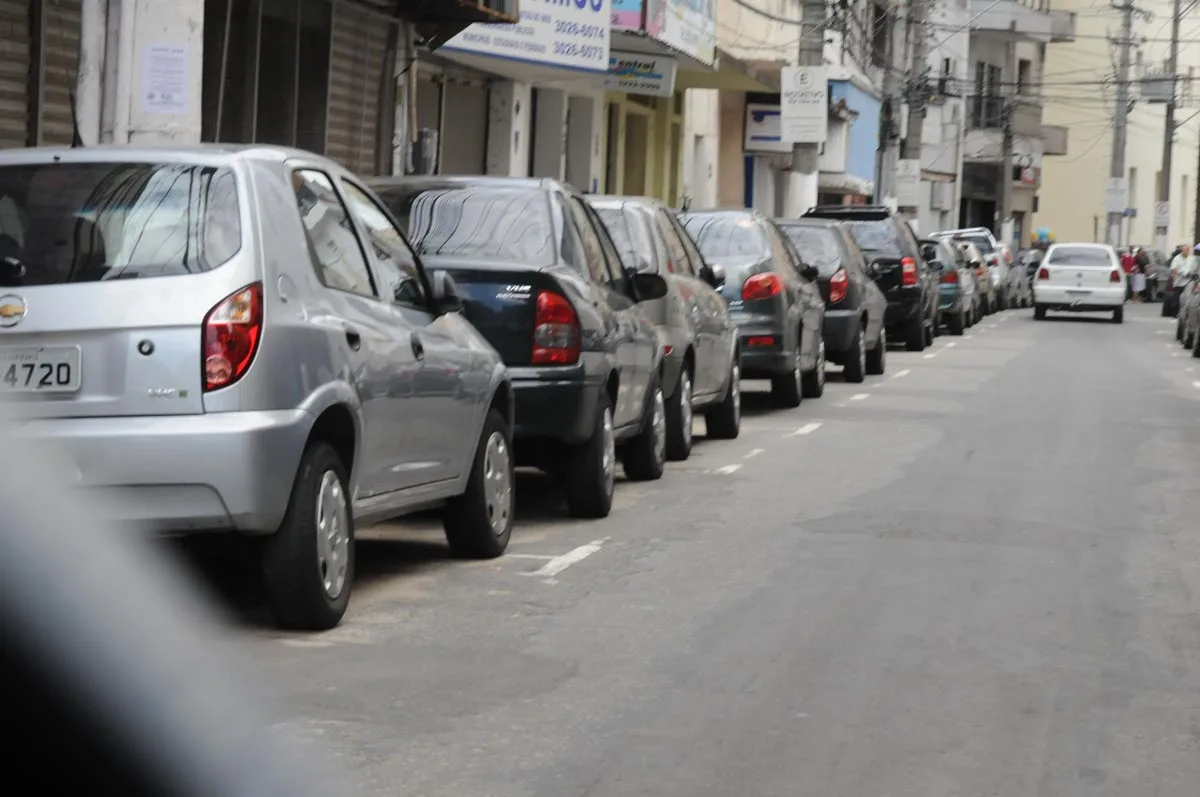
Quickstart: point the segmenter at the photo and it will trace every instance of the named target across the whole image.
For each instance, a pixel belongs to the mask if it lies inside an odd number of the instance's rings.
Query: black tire
[[[843,371],[844,380],[849,383],[860,383],[864,381],[867,368],[868,355],[864,339],[864,332],[861,324],[852,337],[849,348],[842,354],[844,366]]]
[[[802,391],[805,398],[820,398],[824,393],[826,378],[826,360],[825,345],[823,336],[818,345],[817,361],[814,369],[802,375]]]
[[[927,346],[932,346],[936,338],[941,336],[941,315],[940,312],[936,314],[931,322],[927,336]]]
[[[453,554],[461,558],[490,559],[504,554],[510,539],[515,511],[515,481],[511,434],[506,421],[498,410],[490,409],[485,419],[464,494],[448,501],[443,514],[443,525],[447,541]]]
[[[923,316],[919,315],[910,319],[905,326],[905,341],[907,350],[917,352],[923,351],[926,347],[926,333]]]
[[[1200,338],[1200,335],[1192,335],[1185,329],[1183,333],[1182,345],[1184,349],[1191,349],[1195,338]]]
[[[353,581],[355,557],[354,524],[345,465],[333,447],[324,441],[317,440],[309,443],[302,455],[284,519],[276,533],[264,539],[262,554],[263,585],[267,603],[278,624],[286,629],[319,631],[336,627],[347,610]],[[324,519],[328,529],[335,524],[341,528],[322,532],[322,508],[329,510]],[[324,532],[328,545],[320,544]]]
[[[1034,312],[1034,316],[1035,320],[1045,320],[1047,315],[1047,307],[1040,305],[1035,305]]]
[[[602,390],[598,401],[592,435],[588,440],[572,448],[568,453],[563,485],[569,514],[573,517],[595,519],[607,517],[611,511],[613,496],[616,459],[611,400],[606,390]]]
[[[674,393],[666,402],[666,458],[671,461],[686,461],[690,456],[692,445],[693,410],[692,405],[693,391],[691,374],[685,363],[680,373]]]
[[[1171,317],[1172,313],[1171,312],[1170,303],[1168,299],[1168,295],[1164,294],[1162,298],[1161,317]]]
[[[1113,317],[1112,319],[1113,323],[1120,324],[1123,322],[1123,307],[1117,307],[1113,312]]]
[[[1195,358],[1200,358],[1200,334],[1195,336],[1196,339],[1192,348],[1192,356]]]
[[[801,404],[803,396],[802,387],[802,372],[800,366],[801,341],[798,337],[794,354],[794,361],[792,369],[787,373],[772,378],[772,395],[776,403],[783,408],[792,408],[797,407]]]
[[[740,432],[741,406],[739,354],[735,353],[731,364],[728,387],[721,403],[708,410],[705,415],[707,437],[714,439],[736,439]]]
[[[963,336],[965,329],[965,310],[961,310],[950,316],[948,325],[950,334],[956,336]]]
[[[666,459],[666,419],[665,400],[660,379],[655,378],[650,387],[650,395],[645,412],[641,432],[621,448],[620,454],[623,467],[627,478],[636,481],[650,481],[659,479],[663,475]]]
[[[1175,338],[1177,342],[1182,342],[1183,338],[1183,334],[1182,319],[1178,319],[1177,322],[1175,334]]]
[[[865,364],[866,372],[871,375],[881,375],[885,373],[886,366],[887,344],[886,328],[881,326],[875,347],[869,350],[866,355],[866,362]]]

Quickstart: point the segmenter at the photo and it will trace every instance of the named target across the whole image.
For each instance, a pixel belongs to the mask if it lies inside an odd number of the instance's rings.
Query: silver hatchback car
[[[281,147],[212,147],[177,149],[96,148],[0,152],[0,395],[14,405],[24,435],[57,444],[83,486],[107,496],[114,515],[162,533],[225,531],[261,536],[265,594],[281,625],[316,630],[336,626],[347,608],[354,569],[354,528],[444,503],[444,527],[452,550],[467,557],[498,557],[507,547],[513,521],[512,390],[501,358],[460,313],[461,299],[448,274],[427,274],[388,211],[355,177],[325,158]]]

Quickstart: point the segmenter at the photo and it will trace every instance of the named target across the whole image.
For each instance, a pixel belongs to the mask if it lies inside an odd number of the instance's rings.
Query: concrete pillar
[[[782,213],[783,218],[799,218],[805,211],[817,205],[819,189],[818,180],[818,173],[808,173],[788,171],[780,174],[780,178],[786,181],[785,186]]]
[[[487,174],[514,177],[529,177],[530,164],[531,102],[532,96],[531,87],[527,84],[505,80],[493,82],[489,92],[488,131],[486,167]]]
[[[579,190],[592,193],[602,193],[604,159],[605,107],[603,97],[574,96],[569,98],[566,156],[566,181]]]
[[[112,141],[118,144],[192,144],[201,142],[201,103],[203,46],[204,1],[199,0],[115,0],[109,6],[109,14],[119,17],[108,22],[116,29],[115,48],[106,48],[105,59],[115,59],[116,80],[105,86],[105,92],[114,91]]]
[[[531,176],[561,180],[565,179],[568,108],[569,97],[565,91],[553,89],[536,89],[536,108],[533,123],[533,151]]]

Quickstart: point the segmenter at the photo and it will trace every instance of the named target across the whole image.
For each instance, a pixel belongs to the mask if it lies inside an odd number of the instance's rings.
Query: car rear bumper
[[[767,378],[791,372],[795,363],[794,357],[788,356],[786,348],[786,340],[782,326],[773,319],[768,320],[761,316],[739,318],[735,316],[740,344],[740,366],[743,378]],[[773,342],[768,344],[761,341],[769,337]]]
[[[210,531],[237,531],[250,534],[274,532],[281,523],[289,501],[299,461],[315,418],[304,410],[215,413],[200,415],[46,419],[27,422],[18,429],[17,436],[46,444],[76,476],[76,485],[90,491],[112,517],[153,533],[165,534]]]
[[[951,287],[939,287],[938,308],[940,312],[953,314],[959,312],[963,307],[963,295],[961,289],[956,286]]]
[[[514,441],[546,439],[572,444],[581,443],[590,438],[594,430],[599,397],[604,387],[602,382],[586,378],[582,370],[556,378],[546,374],[544,369],[509,368],[515,399],[515,418]]]
[[[1119,284],[1112,287],[1088,288],[1071,288],[1040,285],[1034,287],[1034,303],[1051,309],[1061,309],[1085,311],[1092,310],[1111,310],[1125,304],[1127,292],[1125,284]]]
[[[827,351],[831,357],[848,351],[856,331],[860,329],[860,318],[856,311],[847,309],[839,310],[832,310],[826,309],[823,325],[823,335]]]
[[[897,299],[889,298],[885,316],[885,323],[889,326],[905,323],[916,317],[920,316],[922,308],[919,293]]]

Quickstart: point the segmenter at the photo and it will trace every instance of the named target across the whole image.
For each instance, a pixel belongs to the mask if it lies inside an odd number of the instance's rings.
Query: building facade
[[[0,71],[0,147],[5,148],[47,145],[71,145],[74,135],[71,100],[77,77],[77,55],[79,51],[81,23],[81,0],[9,0],[0,4],[0,48],[3,67]]]

